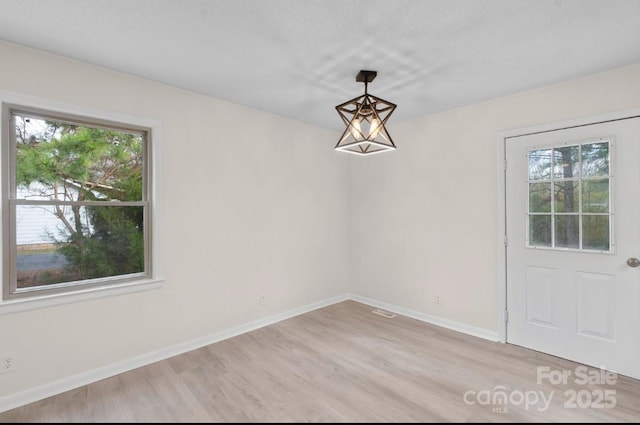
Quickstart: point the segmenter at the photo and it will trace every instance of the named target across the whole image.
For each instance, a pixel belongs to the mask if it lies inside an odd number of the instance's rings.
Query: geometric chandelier
[[[366,155],[388,151],[397,149],[385,126],[388,119],[396,108],[395,104],[369,94],[367,90],[367,85],[374,80],[377,75],[376,71],[361,70],[356,77],[356,82],[364,82],[365,86],[364,94],[337,106],[336,109],[345,124],[346,128],[335,148],[337,150],[360,155]]]

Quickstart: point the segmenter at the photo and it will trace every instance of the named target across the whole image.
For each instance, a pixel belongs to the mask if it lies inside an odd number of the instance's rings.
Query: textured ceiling
[[[0,38],[21,44],[311,123],[336,130],[342,125],[333,106],[361,94],[364,86],[354,80],[359,69],[378,70],[378,78],[369,86],[370,93],[398,104],[391,123],[630,64],[640,62],[640,0],[187,0],[0,0]]]

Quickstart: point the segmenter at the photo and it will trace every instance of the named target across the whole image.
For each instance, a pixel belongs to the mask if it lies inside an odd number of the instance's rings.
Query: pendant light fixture
[[[389,117],[395,109],[397,105],[367,93],[368,83],[372,82],[377,75],[376,71],[361,70],[356,77],[356,82],[365,82],[365,91],[363,95],[336,106],[337,111],[345,124],[346,128],[335,148],[337,150],[360,155],[367,155],[397,149],[385,126]]]

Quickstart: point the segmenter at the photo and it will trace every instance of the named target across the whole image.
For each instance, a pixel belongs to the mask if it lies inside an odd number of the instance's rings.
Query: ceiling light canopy
[[[335,107],[346,127],[335,148],[337,150],[360,155],[367,155],[397,149],[385,126],[388,119],[396,108],[395,104],[369,94],[367,90],[368,84],[374,80],[377,75],[376,71],[361,70],[356,77],[356,82],[364,82],[365,86],[364,94],[339,105]]]

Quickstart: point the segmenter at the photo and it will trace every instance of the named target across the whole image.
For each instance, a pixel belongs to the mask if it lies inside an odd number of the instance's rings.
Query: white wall
[[[0,397],[197,338],[284,311],[348,292],[348,213],[347,158],[333,151],[336,134],[288,119],[0,41],[0,88],[80,105],[162,120],[162,192],[163,252],[164,288],[4,315],[0,315],[0,353],[14,353],[18,369],[0,376]],[[266,294],[268,304],[259,306],[259,294]]]
[[[398,148],[396,152],[351,160],[350,173],[351,289],[357,294],[479,328],[497,332],[497,285],[497,132],[504,130],[628,109],[640,106],[640,64],[615,70],[396,124],[390,121],[389,130]],[[435,305],[433,298],[436,294],[442,298],[442,305]]]

